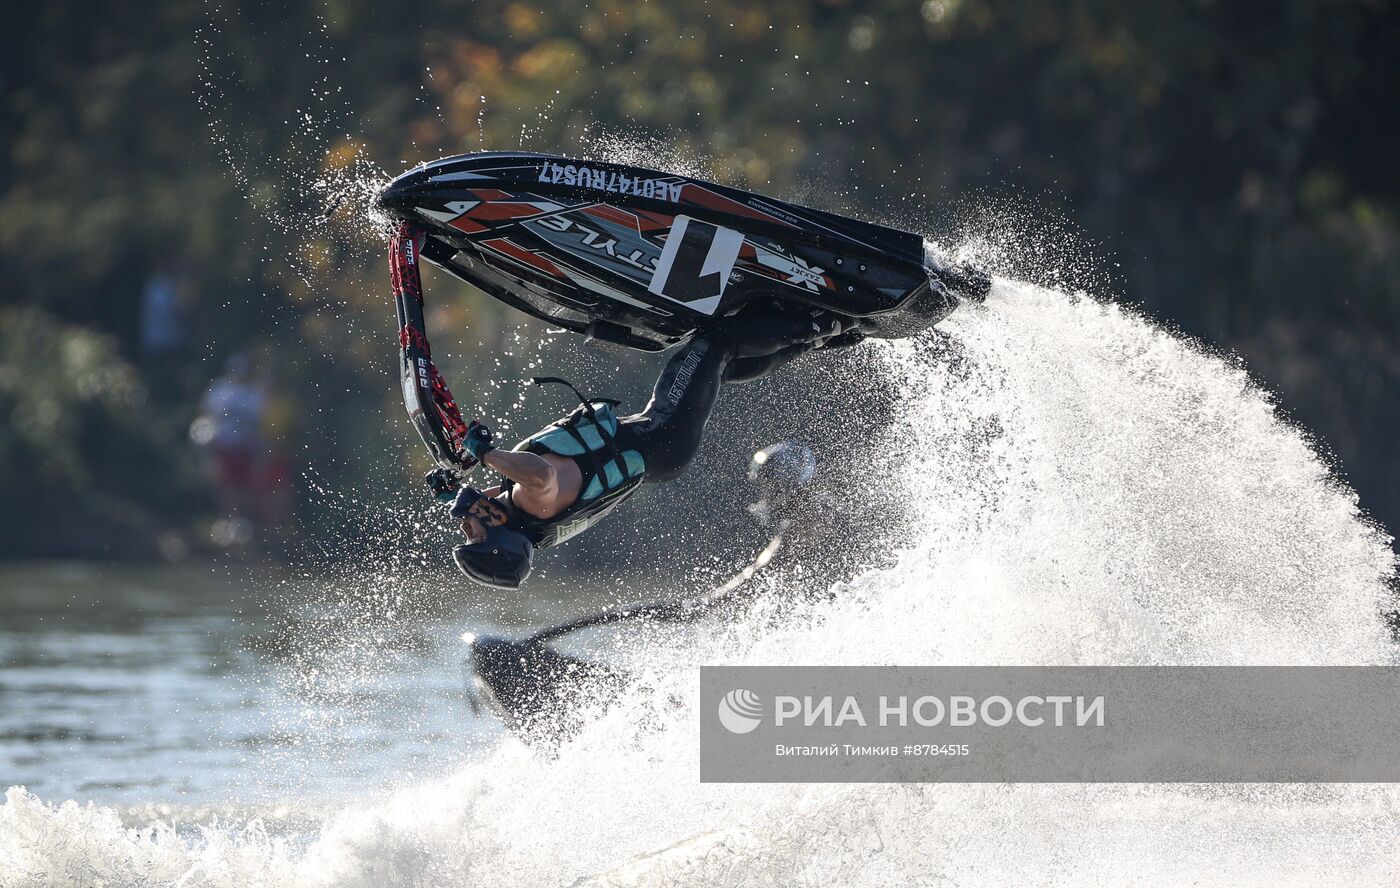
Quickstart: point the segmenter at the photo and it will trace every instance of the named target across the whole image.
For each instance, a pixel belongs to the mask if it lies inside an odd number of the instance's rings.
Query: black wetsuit
[[[650,401],[641,413],[621,418],[617,441],[619,449],[636,449],[645,459],[644,483],[668,482],[680,476],[696,455],[723,384],[747,382],[767,375],[797,356],[814,348],[814,340],[833,331],[816,327],[812,323],[776,317],[759,324],[746,320],[743,331],[762,330],[758,334],[723,328],[714,333],[691,340],[672,357],[658,378]]]
[[[575,460],[582,478],[579,497],[567,508],[545,520],[533,517],[513,505],[513,483],[507,479],[498,498],[512,510],[511,526],[540,547],[557,545],[588,529],[636,491],[641,484],[670,481],[680,476],[696,455],[723,383],[745,382],[765,376],[793,358],[815,347],[815,342],[841,332],[834,319],[824,324],[783,318],[767,318],[722,326],[683,345],[667,364],[656,382],[651,400],[641,413],[611,420],[611,414],[596,414],[586,405],[516,448],[542,454],[552,453]],[[562,445],[546,439],[561,434],[570,442]]]

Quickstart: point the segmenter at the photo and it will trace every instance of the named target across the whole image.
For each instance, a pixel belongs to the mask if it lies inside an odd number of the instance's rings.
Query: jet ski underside
[[[550,324],[608,342],[648,351],[664,349],[715,321],[761,303],[768,310],[865,318],[869,330],[916,302],[936,320],[956,305],[943,287],[931,287],[923,241],[917,235],[803,207],[679,175],[632,167],[535,154],[486,153],[444,159],[397,177],[378,201],[384,212],[422,232],[425,259],[504,302]],[[985,276],[963,272],[963,277],[940,276],[965,297],[985,294]],[[929,313],[929,299],[949,302]]]

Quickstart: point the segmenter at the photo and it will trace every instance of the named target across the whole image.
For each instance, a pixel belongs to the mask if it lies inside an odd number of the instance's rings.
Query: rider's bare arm
[[[532,495],[542,499],[548,499],[554,496],[558,486],[557,469],[537,454],[496,449],[488,452],[482,459],[482,463],[490,468],[500,472]]]

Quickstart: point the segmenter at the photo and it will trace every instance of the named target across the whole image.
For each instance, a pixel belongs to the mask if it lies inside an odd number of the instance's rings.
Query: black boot
[[[834,315],[825,315],[806,319],[780,315],[756,314],[745,314],[726,319],[713,329],[701,335],[728,350],[732,357],[739,358],[767,357],[799,345],[819,345],[825,340],[839,336],[844,332],[842,320]]]

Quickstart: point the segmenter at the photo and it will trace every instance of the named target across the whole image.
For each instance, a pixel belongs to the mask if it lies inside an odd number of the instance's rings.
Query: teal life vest
[[[571,458],[579,468],[581,479],[579,495],[573,504],[557,515],[547,519],[534,518],[512,503],[513,523],[537,547],[546,547],[562,543],[591,527],[640,487],[645,473],[645,461],[635,449],[620,451],[615,440],[619,426],[611,401],[591,400],[583,403],[570,414],[517,445],[514,450]],[[506,481],[506,498],[509,502],[514,485]]]

